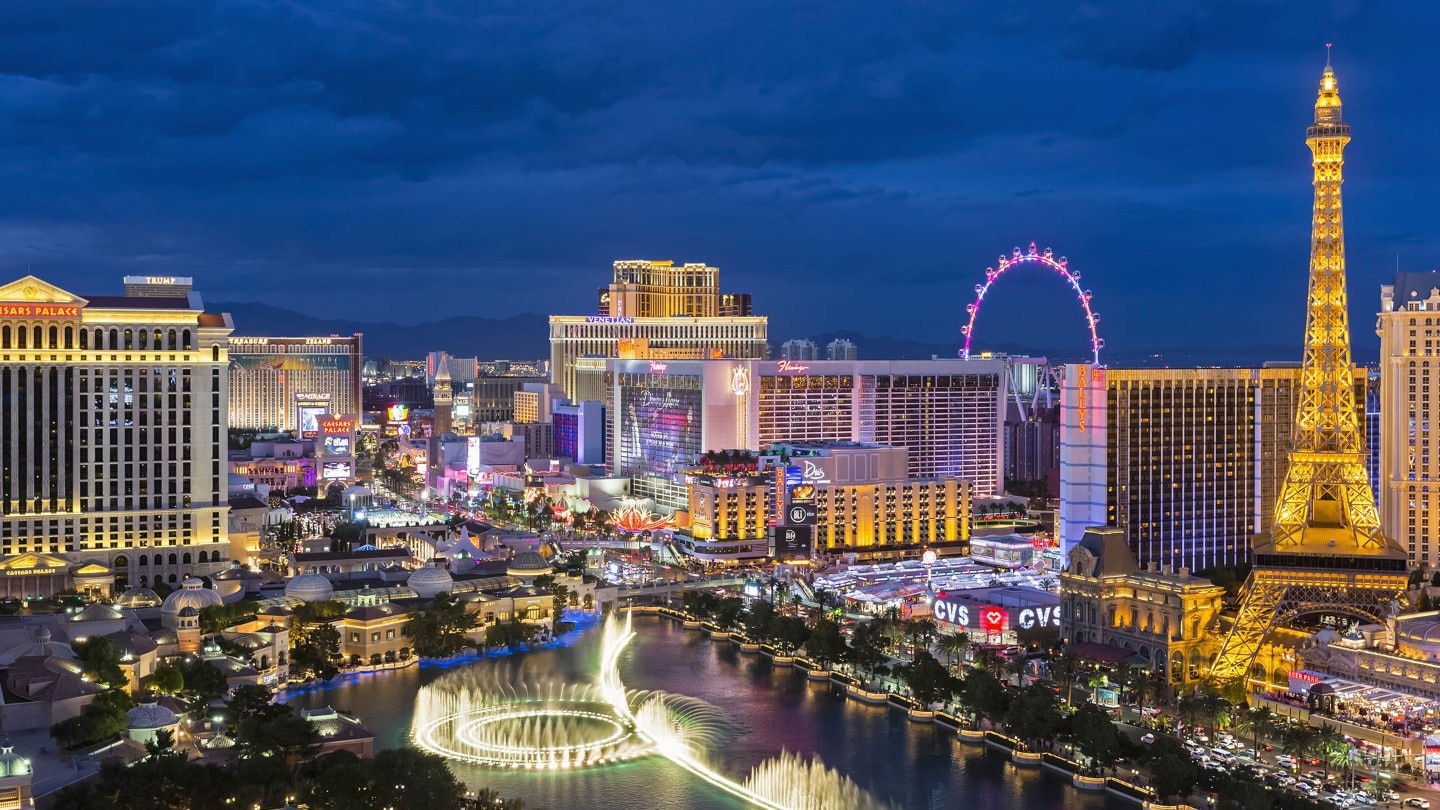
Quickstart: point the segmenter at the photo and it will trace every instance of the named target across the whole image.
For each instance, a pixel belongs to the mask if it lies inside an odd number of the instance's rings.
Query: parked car
[[[1430,804],[1428,799],[1416,797],[1412,797],[1404,800],[1403,805],[1409,807],[1420,808],[1420,810],[1429,810]]]

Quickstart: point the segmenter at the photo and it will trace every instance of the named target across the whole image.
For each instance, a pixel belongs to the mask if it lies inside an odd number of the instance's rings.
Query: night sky
[[[0,261],[8,278],[32,272],[80,292],[117,294],[124,273],[193,275],[208,300],[270,302],[318,314],[413,323],[455,314],[589,313],[614,258],[669,258],[718,264],[725,289],[752,292],[776,340],[833,329],[941,342],[957,341],[966,303],[996,255],[1034,240],[1065,255],[1085,276],[1109,346],[1299,345],[1308,244],[1311,169],[1304,141],[1328,40],[1335,43],[1334,60],[1354,140],[1347,150],[1345,199],[1353,330],[1363,357],[1371,346],[1378,288],[1395,270],[1440,266],[1435,214],[1439,7],[1421,2],[1064,2],[459,2],[13,2],[0,5]],[[976,340],[1083,347],[1079,308],[1060,279],[1033,270],[994,290]]]

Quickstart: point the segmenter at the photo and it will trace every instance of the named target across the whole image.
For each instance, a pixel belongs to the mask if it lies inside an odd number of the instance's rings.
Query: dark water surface
[[[820,758],[884,800],[899,808],[970,808],[982,810],[1128,810],[1138,806],[1113,796],[1084,794],[1072,789],[1064,777],[1046,770],[1014,768],[1005,755],[988,747],[963,745],[944,726],[910,723],[901,712],[844,699],[827,682],[809,682],[801,670],[772,668],[762,656],[741,655],[732,643],[712,643],[702,634],[666,620],[636,616],[636,637],[620,662],[623,682],[631,689],[663,690],[702,699],[725,711],[737,723],[732,739],[710,757],[726,775],[742,779],[754,766],[784,750]],[[456,775],[474,787],[486,786],[545,810],[738,810],[747,807],[659,757],[599,769],[542,773],[497,771],[452,762]],[[356,714],[379,735],[378,747],[397,747],[406,744],[417,689],[457,668],[427,666],[345,680],[338,685],[289,697],[290,703],[306,707],[329,705]],[[592,623],[569,646],[479,660],[463,666],[493,669],[518,682],[590,682],[600,666],[600,628]]]

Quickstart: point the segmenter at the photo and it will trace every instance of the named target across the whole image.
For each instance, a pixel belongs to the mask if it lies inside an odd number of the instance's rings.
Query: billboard
[[[620,391],[620,437],[617,455],[618,473],[623,476],[650,474],[667,475],[689,464],[701,450],[701,393],[696,378],[688,378],[696,382],[696,387],[622,387]],[[668,377],[659,382],[684,382],[686,378]]]
[[[467,474],[473,478],[479,474],[480,470],[480,453],[481,449],[480,444],[481,441],[479,437],[468,437],[466,440],[466,464]]]
[[[787,525],[796,526],[814,526],[818,521],[818,508],[816,502],[817,489],[815,484],[811,483],[787,484],[787,495],[788,505],[785,512]]]
[[[299,427],[300,438],[314,438],[318,436],[320,431],[319,424],[321,417],[329,412],[329,403],[314,404],[301,402],[297,407],[298,416],[297,423]]]
[[[932,615],[939,622],[961,626],[968,630],[983,632],[988,636],[999,636],[1014,630],[1017,640],[1024,642],[1040,636],[1059,634],[1060,626],[1060,609],[1058,605],[1033,605],[1017,608],[1007,608],[956,597],[948,597],[942,591],[936,597],[932,605]]]
[[[321,476],[323,480],[344,480],[351,477],[352,466],[350,462],[332,461],[323,462]]]
[[[232,342],[229,360],[234,367],[247,371],[267,370],[279,373],[289,372],[336,371],[350,371],[350,356],[346,354],[288,354],[264,353],[245,353],[243,349],[236,349]]]
[[[348,456],[352,455],[352,442],[350,436],[340,436],[326,435],[323,440],[323,451],[326,456]]]
[[[403,423],[408,421],[409,413],[409,407],[403,403],[394,403],[387,408],[387,418],[390,423]]]
[[[770,528],[773,544],[773,551],[771,555],[775,560],[782,562],[807,562],[812,558],[813,544],[813,528],[808,526],[782,526]]]

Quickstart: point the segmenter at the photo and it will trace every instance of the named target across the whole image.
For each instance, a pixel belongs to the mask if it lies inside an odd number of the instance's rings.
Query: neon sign
[[[788,360],[778,360],[776,369],[778,373],[795,374],[807,373],[811,367],[809,365],[798,363]]]
[[[649,364],[650,373],[662,375],[667,373],[668,369],[668,364],[663,362],[651,361]]]
[[[80,318],[80,312],[79,305],[50,304],[0,303],[0,317],[32,317],[55,318]]]
[[[610,324],[634,324],[634,318],[625,316],[605,316],[598,315],[594,316],[586,316],[587,323]]]
[[[1077,402],[1078,424],[1078,429],[1081,433],[1086,431],[1085,419],[1086,415],[1087,407],[1086,401],[1087,397],[1087,388],[1089,384],[1089,375],[1087,366],[1081,365],[1078,369],[1078,397]]]
[[[731,380],[731,391],[736,397],[745,395],[750,389],[749,370],[743,367],[737,367],[732,369]]]
[[[1008,616],[1006,611],[1000,608],[991,607],[981,610],[981,620],[982,630],[988,635],[1003,634]]]

